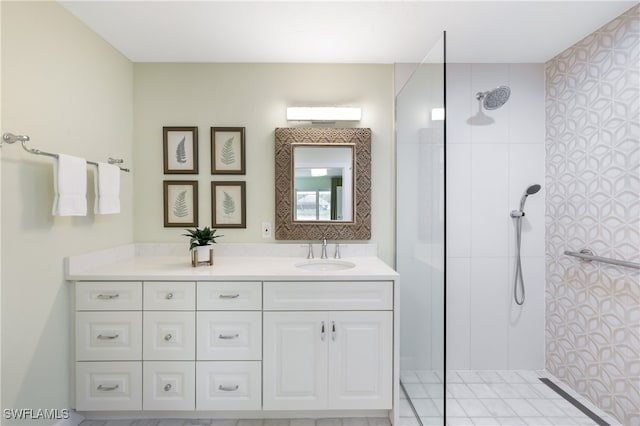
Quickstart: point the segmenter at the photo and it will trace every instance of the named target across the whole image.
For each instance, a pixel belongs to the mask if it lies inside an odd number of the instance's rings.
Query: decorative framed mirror
[[[276,240],[319,240],[325,238],[335,240],[367,240],[371,238],[371,130],[367,128],[276,128],[275,133],[275,169],[276,217],[275,236]]]

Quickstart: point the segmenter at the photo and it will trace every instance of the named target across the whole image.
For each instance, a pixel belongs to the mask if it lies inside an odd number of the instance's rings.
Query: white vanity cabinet
[[[358,279],[330,279],[321,275],[303,278],[278,274],[246,275],[235,281],[232,274],[216,277],[165,276],[130,273],[110,281],[98,281],[99,274],[75,280],[75,408],[82,412],[109,412],[120,417],[125,411],[162,412],[168,417],[181,417],[181,411],[216,412],[229,418],[289,416],[321,417],[324,411],[329,416],[397,416],[397,364],[394,353],[397,344],[396,277],[383,268],[384,278],[375,278],[375,273],[362,273]]]
[[[393,337],[393,283],[389,281],[374,282],[264,282],[264,348],[263,407],[267,410],[356,409],[392,409]],[[321,311],[307,311],[310,307]]]

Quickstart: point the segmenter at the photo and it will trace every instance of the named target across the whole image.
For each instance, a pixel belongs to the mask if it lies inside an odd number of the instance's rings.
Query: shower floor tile
[[[446,371],[446,397],[447,425],[494,425],[525,426],[564,425],[569,426],[598,424],[538,379],[547,377],[604,421],[613,426],[621,426],[619,422],[599,409],[546,371],[522,370],[499,370],[495,371]],[[442,424],[444,386],[441,371],[402,371],[400,376],[410,380],[402,385],[409,386],[407,400],[403,413],[409,413],[407,406],[411,403],[417,412],[422,426]],[[417,426],[407,417],[403,417],[401,423],[406,422],[408,426]]]

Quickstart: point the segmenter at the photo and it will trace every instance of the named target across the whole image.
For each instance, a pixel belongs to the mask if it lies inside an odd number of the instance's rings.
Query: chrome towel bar
[[[58,158],[58,154],[52,153],[31,148],[27,147],[26,144],[30,139],[29,136],[23,135],[16,135],[9,133],[4,133],[2,136],[2,142],[10,144],[20,141],[24,150],[32,154],[37,155],[50,156],[48,157]],[[107,162],[110,164],[117,165],[121,171],[127,172],[131,171],[130,170],[119,165],[123,163],[123,159],[116,159],[109,157]],[[96,162],[86,160],[87,164],[91,164],[96,166],[99,164]]]
[[[592,261],[596,261],[626,267],[637,269],[640,269],[640,264],[634,262],[623,260],[608,258],[594,255],[592,251],[588,249],[583,249],[579,252],[569,251],[564,251],[565,255],[576,257],[588,262]]]

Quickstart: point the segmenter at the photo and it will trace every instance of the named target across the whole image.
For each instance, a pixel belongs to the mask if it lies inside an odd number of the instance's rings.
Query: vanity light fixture
[[[287,120],[292,121],[332,122],[339,121],[361,121],[361,107],[287,107]]]
[[[445,109],[443,108],[433,108],[431,111],[431,120],[434,121],[443,121],[445,118]]]

